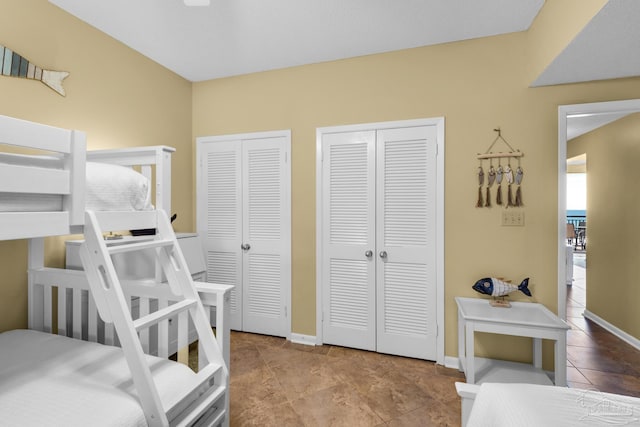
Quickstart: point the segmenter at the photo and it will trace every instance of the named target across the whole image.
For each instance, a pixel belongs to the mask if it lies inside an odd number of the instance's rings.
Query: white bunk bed
[[[229,339],[227,317],[230,287],[193,282],[165,211],[142,206],[141,210],[85,212],[85,199],[90,197],[85,174],[87,160],[126,166],[137,165],[155,188],[155,205],[170,212],[171,153],[175,150],[169,147],[149,147],[99,151],[86,153],[85,133],[0,116],[0,144],[6,147],[32,150],[27,154],[7,154],[0,158],[0,240],[29,239],[28,267],[29,329],[0,333],[0,381],[3,391],[0,395],[0,425],[120,425],[228,425],[228,379]],[[151,248],[156,248],[159,275],[153,281],[120,283],[108,253]],[[47,268],[44,262],[44,237],[84,232],[86,241],[82,248],[84,271]],[[167,359],[168,320],[176,317],[181,325],[194,324],[199,336],[199,368],[197,374],[183,365]],[[107,248],[103,236],[106,231],[156,228],[159,234],[131,244]],[[216,307],[217,327],[214,339],[203,303]],[[149,351],[150,334],[156,337],[158,357],[142,354]],[[140,312],[132,316],[128,306],[132,298],[140,298]],[[14,200],[16,195],[27,200],[26,208],[17,207],[5,200]],[[178,328],[179,343],[186,344],[186,326]],[[159,276],[167,277],[169,283],[159,283]]]

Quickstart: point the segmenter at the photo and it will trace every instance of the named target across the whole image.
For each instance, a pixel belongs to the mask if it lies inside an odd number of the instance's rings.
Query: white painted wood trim
[[[481,387],[478,385],[456,382],[455,385],[457,393],[461,399],[461,425],[464,427],[467,425],[470,413],[474,403],[476,397]]]
[[[75,148],[71,154],[65,161],[65,169],[71,170],[71,182],[70,195],[64,198],[64,210],[69,211],[69,220],[70,226],[79,226],[83,224],[84,220],[85,200],[86,178],[86,133],[78,131],[72,131],[72,143]]]
[[[560,106],[558,114],[558,187],[558,197],[557,201],[558,205],[558,225],[557,229],[558,265],[557,272],[558,294],[558,306],[557,313],[559,318],[566,321],[566,255],[565,251],[566,233],[566,175],[567,167],[566,163],[567,139],[567,117]]]
[[[444,180],[445,150],[445,117],[431,118],[337,126],[317,128],[316,133],[316,344],[320,346],[323,342],[322,333],[322,252],[322,136],[329,133],[386,129],[404,127],[436,125],[437,131],[437,156],[436,160],[437,170],[436,177],[437,181],[436,198],[438,204],[436,217],[437,253],[436,265],[437,277],[437,322],[438,326],[437,345],[437,354],[436,363],[445,365],[445,345],[444,338],[445,334],[444,271]]]
[[[444,124],[444,117],[437,117],[435,118],[415,119],[384,122],[367,123],[346,125],[333,126],[317,128],[317,135],[320,134],[350,132],[391,129],[397,128],[436,125]]]
[[[446,368],[455,369],[462,371],[458,357],[449,356],[445,356],[444,360],[444,364],[443,364]]]
[[[35,238],[28,241],[28,328],[41,331],[43,330],[44,320],[44,302],[42,289],[38,285],[34,276],[34,270],[38,270],[44,268],[44,259],[45,255],[44,238]]]
[[[566,320],[566,271],[564,250],[566,239],[566,186],[567,118],[572,116],[605,113],[623,112],[630,113],[640,111],[640,99],[631,99],[627,100],[591,103],[564,105],[558,106],[558,230],[558,246],[557,250],[558,260],[557,270],[558,298],[558,315],[561,319]]]
[[[11,117],[0,115],[0,140],[3,144],[7,144],[24,147],[66,154],[70,153],[76,148],[72,146],[72,130],[65,129]]]
[[[437,205],[436,218],[436,232],[437,244],[436,248],[437,254],[436,258],[437,290],[437,320],[438,326],[437,347],[437,364],[445,364],[445,268],[444,253],[445,249],[444,245],[445,239],[444,235],[445,223],[445,205],[444,194],[445,190],[444,185],[445,173],[445,117],[431,119],[437,128],[437,156],[436,160],[437,174],[436,201]]]
[[[640,350],[640,340],[627,333],[595,314],[585,309],[584,314],[583,312],[584,317],[594,322],[614,335],[622,340],[626,342],[638,350]]]
[[[317,338],[314,336],[307,335],[295,333],[291,333],[291,336],[290,341],[293,343],[306,345],[315,346]]]
[[[322,210],[322,193],[323,189],[322,168],[323,157],[322,146],[322,136],[325,128],[317,128],[316,131],[316,228],[316,281],[315,285],[316,291],[316,345],[323,345],[323,326],[322,283],[322,258],[323,250],[322,225],[323,221]]]

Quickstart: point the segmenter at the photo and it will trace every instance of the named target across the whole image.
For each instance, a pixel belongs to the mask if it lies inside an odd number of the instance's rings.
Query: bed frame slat
[[[90,294],[88,300],[88,322],[87,329],[88,341],[94,342],[98,342],[98,315],[95,302]]]
[[[7,240],[31,238],[45,236],[64,235],[69,233],[69,212],[8,212],[2,214],[2,227],[1,240]]]
[[[96,216],[102,224],[105,224],[105,229],[114,230],[144,229],[147,228],[156,228],[157,224],[155,211],[139,211],[135,213],[135,217],[132,216],[132,212],[95,212]]]
[[[60,283],[64,283],[64,286],[68,288],[75,288],[88,290],[89,286],[84,272],[79,270],[69,270],[43,267],[45,268],[33,269],[29,272],[36,284],[43,285],[56,286]]]
[[[9,193],[50,194],[67,195],[71,193],[70,174],[69,170],[38,168],[16,165],[4,165],[0,170],[0,191]]]
[[[139,165],[150,165],[163,162],[161,158],[166,152],[169,155],[175,151],[175,148],[167,146],[149,146],[145,147],[132,147],[117,149],[93,150],[87,153],[87,161],[104,162],[126,166]]]
[[[67,154],[71,152],[72,148],[72,131],[65,129],[50,126],[5,116],[0,116],[0,143]]]
[[[82,339],[82,290],[77,288],[72,291],[73,299],[73,314],[72,318],[73,322],[73,337],[77,339]]]
[[[58,313],[58,323],[57,327],[58,329],[58,335],[68,336],[67,331],[67,297],[66,288],[62,287],[59,287],[58,290],[57,307]]]
[[[43,310],[44,316],[43,323],[43,331],[48,333],[52,333],[53,314],[52,311],[52,286],[43,286],[44,305]]]

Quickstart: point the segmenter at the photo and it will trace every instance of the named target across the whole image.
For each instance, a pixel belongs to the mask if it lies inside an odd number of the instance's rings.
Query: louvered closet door
[[[382,130],[377,131],[377,236],[377,350],[381,352],[432,360],[436,360],[436,219],[436,126],[423,126],[418,127]]]
[[[327,343],[375,351],[376,342],[375,331],[375,232],[374,224],[375,198],[375,131],[325,134],[322,141],[323,195],[323,266],[323,341]],[[367,251],[371,251],[371,255],[367,257]]]
[[[285,336],[288,330],[287,323],[288,316],[284,291],[290,288],[290,203],[288,197],[288,184],[286,141],[286,137],[276,137],[248,140],[243,140],[243,242],[250,247],[243,252],[243,331],[281,336]]]
[[[207,278],[209,282],[234,286],[230,299],[230,329],[242,330],[242,264],[243,252],[240,246],[242,239],[242,188],[241,179],[242,153],[240,141],[224,141],[212,143],[203,144],[201,158],[202,178],[200,183],[205,200],[198,215],[200,224],[197,226],[202,237],[206,258]]]

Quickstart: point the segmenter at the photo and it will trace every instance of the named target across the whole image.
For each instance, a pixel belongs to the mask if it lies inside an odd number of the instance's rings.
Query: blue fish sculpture
[[[477,292],[495,297],[504,296],[515,291],[520,291],[531,298],[532,294],[528,288],[529,277],[524,279],[519,286],[516,286],[496,278],[484,278],[477,281],[472,287]]]
[[[39,67],[30,62],[25,58],[5,46],[0,45],[0,75],[31,79],[40,81],[61,95],[65,97],[65,91],[62,85],[62,81],[69,75],[69,72],[61,71],[46,70]]]

